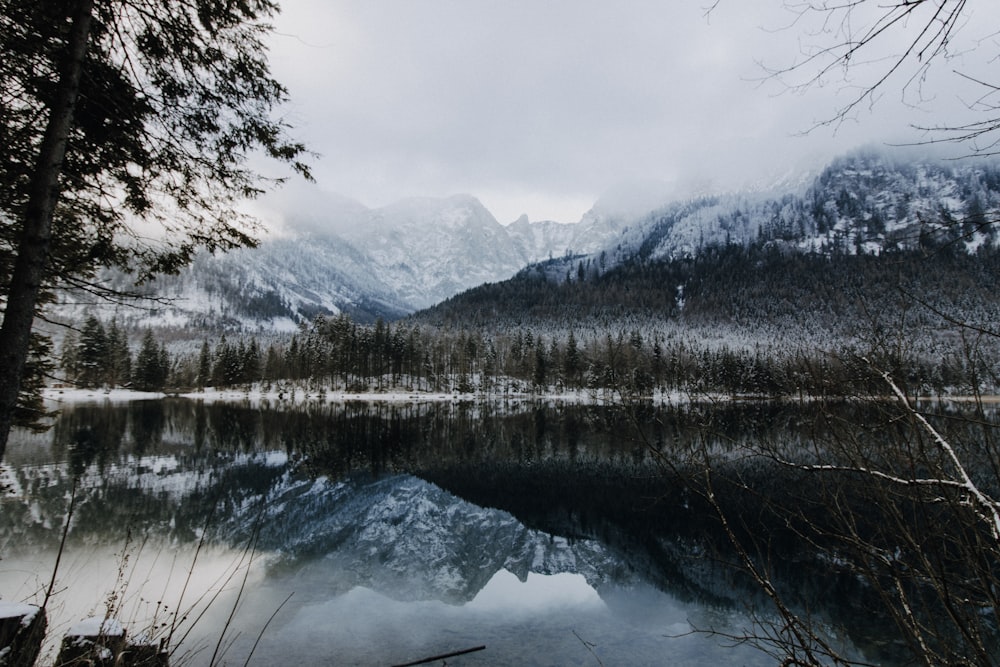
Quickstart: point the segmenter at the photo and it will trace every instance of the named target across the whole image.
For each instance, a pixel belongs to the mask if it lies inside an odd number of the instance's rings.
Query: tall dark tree
[[[7,0],[0,4],[0,39],[5,53],[0,62],[0,140],[6,151],[0,166],[0,278],[6,299],[0,338],[0,365],[5,375],[0,387],[0,458],[4,452],[29,351],[32,322],[48,288],[87,280],[99,266],[118,265],[135,271],[141,280],[181,267],[200,248],[214,250],[253,245],[252,224],[237,212],[238,200],[260,194],[264,178],[248,165],[250,154],[262,154],[287,163],[308,177],[308,169],[300,162],[305,147],[288,139],[286,125],[273,117],[274,108],[286,99],[286,90],[270,76],[263,39],[277,7],[272,1],[171,0],[151,3],[134,0],[74,0],[61,3]],[[160,235],[140,235],[129,223],[136,218],[161,225]]]
[[[133,376],[133,386],[140,391],[159,391],[165,387],[169,366],[169,359],[164,348],[158,345],[151,331],[147,329],[144,335],[136,360]]]
[[[81,386],[89,388],[98,387],[107,383],[110,352],[107,334],[102,324],[95,316],[91,315],[86,320],[80,334],[76,357],[78,375],[75,379]]]
[[[129,350],[127,334],[118,326],[116,321],[112,320],[107,329],[108,360],[107,365],[107,381],[109,385],[114,386],[125,384],[131,376],[131,355]]]
[[[204,340],[201,347],[199,355],[196,383],[199,389],[203,388],[211,382],[212,378],[212,366],[211,355],[208,341]]]
[[[548,374],[549,360],[541,340],[540,339],[535,347],[534,364],[532,379],[536,387],[543,388],[547,384]]]
[[[69,331],[63,338],[59,363],[67,378],[73,382],[79,373],[79,340],[77,335],[73,331]]]
[[[246,346],[245,356],[243,360],[243,373],[244,377],[242,379],[244,383],[252,383],[260,380],[262,376],[262,357],[259,344],[255,338],[251,338],[249,342]]]
[[[568,385],[576,387],[580,386],[580,380],[583,368],[582,361],[576,338],[574,332],[571,330],[568,335],[566,347],[563,359],[563,366],[564,380]]]

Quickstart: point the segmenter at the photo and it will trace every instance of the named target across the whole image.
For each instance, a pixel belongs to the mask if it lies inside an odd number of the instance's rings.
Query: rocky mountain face
[[[334,199],[329,207],[312,212],[307,219],[290,220],[284,233],[264,238],[258,248],[240,250],[217,256],[203,254],[177,276],[162,276],[146,290],[160,301],[106,313],[108,306],[66,307],[63,311],[71,318],[96,310],[103,319],[114,317],[132,326],[227,328],[290,330],[318,315],[346,313],[362,323],[379,317],[393,319],[434,304],[477,285],[505,280],[530,263],[579,252],[597,252],[621,235],[625,218],[609,213],[591,213],[579,223],[531,222],[525,217],[505,227],[475,197],[460,195],[443,199],[415,198],[372,210],[350,200]],[[103,277],[110,286],[124,291],[131,286],[127,274],[109,273]],[[73,295],[66,302],[77,302]]]
[[[503,331],[517,325],[540,331],[643,329],[649,334],[674,326],[690,332],[700,326],[698,338],[719,337],[720,344],[745,346],[785,338],[813,341],[847,340],[856,331],[869,331],[874,320],[885,320],[880,326],[898,326],[904,313],[910,327],[920,324],[931,330],[930,313],[935,311],[984,326],[1000,319],[1000,302],[991,288],[1000,258],[1000,162],[993,160],[900,160],[880,152],[861,151],[837,160],[808,182],[783,192],[760,190],[702,197],[671,203],[621,225],[615,245],[594,254],[552,259],[528,268],[502,284],[481,286],[417,314],[418,320],[430,325]],[[924,308],[908,310],[919,298]]]
[[[901,160],[898,156],[871,150],[857,152],[834,161],[803,189],[784,192],[751,192],[705,197],[667,205],[639,223],[642,228],[641,255],[649,259],[664,259],[695,256],[706,247],[760,243],[785,250],[831,254],[879,254],[885,251],[912,250],[928,244],[955,242],[971,253],[985,245],[996,245],[996,226],[984,224],[1000,215],[1000,161],[983,159],[958,161],[926,160]]]
[[[504,227],[476,198],[464,194],[443,199],[414,198],[373,210],[349,199],[333,198],[287,220],[285,232],[265,238],[259,247],[218,256],[203,255],[179,275],[159,278],[148,292],[160,301],[110,312],[106,305],[96,313],[105,320],[115,316],[126,325],[212,329],[291,330],[318,315],[344,313],[361,322],[399,317],[432,306],[475,286],[505,281],[533,263],[549,264],[539,270],[558,282],[583,275],[582,263],[603,271],[637,261],[656,262],[698,257],[708,248],[754,245],[789,252],[859,256],[952,243],[969,252],[997,245],[996,230],[986,222],[1000,214],[1000,161],[904,160],[873,151],[860,151],[837,160],[813,178],[735,193],[656,203],[667,191],[639,193],[623,188],[601,199],[578,223],[532,222],[524,217]],[[67,306],[63,312],[72,319],[94,311],[94,306]],[[128,288],[127,275],[106,275],[111,287]]]
[[[616,557],[595,540],[570,540],[526,527],[509,513],[469,503],[424,480],[410,475],[391,475],[376,480],[362,476],[333,481],[325,478],[310,480],[292,478],[272,488],[262,524],[261,547],[277,549],[278,557],[271,567],[288,566],[319,556],[337,561],[344,580],[335,583],[343,592],[362,585],[399,600],[440,600],[455,604],[471,601],[496,573],[504,569],[523,579],[530,573],[551,574],[570,572],[582,574],[592,586],[604,585],[617,570]],[[254,517],[240,516],[230,522],[234,532],[245,531]],[[296,516],[294,523],[279,520],[284,516]]]

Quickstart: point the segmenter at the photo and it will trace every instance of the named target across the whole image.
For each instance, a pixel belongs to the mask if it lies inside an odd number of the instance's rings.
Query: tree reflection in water
[[[621,590],[649,585],[669,595],[663,605],[689,605],[680,615],[738,635],[743,612],[769,609],[758,587],[737,567],[716,513],[696,490],[707,452],[716,463],[716,498],[749,545],[766,535],[767,551],[757,553],[790,603],[812,614],[875,661],[891,662],[897,655],[890,620],[871,615],[874,592],[857,577],[835,573],[823,544],[802,540],[802,530],[773,508],[792,505],[822,526],[822,499],[811,476],[746,455],[766,444],[794,450],[828,427],[830,411],[838,411],[852,423],[866,423],[862,405],[730,404],[671,407],[635,406],[632,412],[595,405],[443,403],[352,403],[303,406],[238,405],[173,399],[64,409],[47,439],[15,437],[7,454],[15,489],[0,518],[5,550],[12,557],[55,549],[72,479],[81,481],[70,546],[124,544],[130,532],[149,536],[157,547],[190,554],[207,528],[210,544],[239,549],[260,525],[258,544],[270,573],[258,586],[277,595],[282,583],[304,589],[295,616],[301,620],[306,605],[339,609],[331,594],[344,595],[360,587],[397,601],[442,600],[449,605],[472,603],[507,571],[526,581],[531,575],[580,574],[607,600],[621,600]],[[403,572],[419,572],[423,583],[404,582]],[[302,632],[284,623],[285,637]],[[399,619],[414,618],[399,608]]]

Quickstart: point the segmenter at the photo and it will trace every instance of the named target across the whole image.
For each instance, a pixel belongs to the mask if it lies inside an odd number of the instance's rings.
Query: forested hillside
[[[525,269],[509,281],[474,288],[414,316],[415,320],[428,325],[496,330],[525,325],[544,330],[637,328],[644,329],[709,328],[752,345],[771,344],[783,337],[809,344],[845,342],[904,327],[907,333],[942,325],[942,315],[986,328],[1000,320],[1000,304],[994,288],[1000,272],[995,224],[1000,214],[1000,170],[994,162],[899,164],[870,151],[836,161],[802,193],[773,198],[746,195],[696,200],[666,207],[639,226],[648,231],[633,248],[617,248],[617,253],[557,259]]]
[[[645,258],[674,258],[698,255],[706,247],[760,243],[771,246],[825,254],[877,254],[890,250],[926,249],[952,242],[971,252],[983,245],[996,245],[997,231],[990,223],[1000,211],[1000,161],[983,159],[958,161],[902,159],[902,155],[869,150],[850,154],[831,163],[801,192],[738,193],[697,199],[665,206],[642,223],[643,235],[636,253]]]
[[[994,289],[1000,273],[1000,253],[987,247],[972,255],[948,245],[931,252],[896,251],[875,255],[854,255],[789,252],[759,242],[748,246],[733,245],[705,248],[694,258],[654,260],[636,258],[602,272],[590,259],[554,261],[525,270],[509,281],[478,287],[413,316],[415,322],[442,327],[503,330],[513,326],[530,326],[542,330],[625,328],[729,327],[733,330],[762,333],[773,331],[811,339],[846,340],[878,328],[929,326],[943,314],[983,326],[1000,321],[1000,302]]]
[[[983,334],[1000,330],[1000,252],[995,221],[1000,220],[1000,172],[995,163],[897,163],[873,153],[860,153],[834,163],[798,194],[730,196],[671,204],[617,231],[617,242],[594,254],[567,255],[525,268],[509,280],[482,285],[401,320],[310,313],[311,324],[284,335],[203,335],[199,351],[190,343],[168,349],[143,336],[146,361],[112,377],[103,370],[121,367],[123,328],[107,317],[108,357],[92,353],[99,323],[91,321],[78,340],[71,335],[61,348],[61,366],[68,380],[86,385],[123,383],[169,388],[304,383],[312,390],[509,392],[563,390],[705,391],[773,395],[869,392],[879,382],[877,370],[889,370],[913,392],[1000,391],[997,337]],[[259,308],[279,312],[283,303],[260,301]]]

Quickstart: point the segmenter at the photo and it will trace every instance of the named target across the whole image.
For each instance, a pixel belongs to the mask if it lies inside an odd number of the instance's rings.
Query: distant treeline
[[[263,344],[254,337],[203,341],[198,352],[171,353],[146,330],[133,360],[126,337],[113,321],[106,325],[90,317],[79,336],[64,341],[62,365],[69,380],[85,387],[128,386],[141,390],[188,390],[209,387],[246,387],[259,383],[270,389],[282,383],[296,383],[312,391],[341,390],[353,392],[401,390],[408,391],[493,393],[586,390],[645,395],[655,390],[719,394],[770,396],[871,394],[886,389],[878,371],[888,370],[913,393],[992,391],[998,383],[994,365],[977,365],[976,358],[959,352],[932,358],[883,343],[864,348],[845,346],[828,350],[804,347],[705,345],[678,332],[627,330],[589,334],[536,332],[529,327],[491,335],[477,330],[434,328],[407,321],[361,325],[344,315],[317,319],[310,328],[283,340]]]
[[[1000,252],[986,245],[972,254],[953,244],[871,255],[805,253],[760,243],[706,248],[695,258],[651,260],[637,257],[608,269],[599,261],[565,258],[534,267],[503,283],[476,288],[405,320],[362,325],[347,316],[319,317],[297,334],[282,338],[246,336],[203,341],[198,351],[170,349],[147,330],[134,350],[121,326],[89,317],[79,333],[65,337],[60,360],[67,380],[85,387],[128,386],[141,390],[247,386],[254,383],[307,382],[316,388],[356,391],[510,392],[580,390],[650,392],[657,390],[769,396],[866,394],[885,387],[878,372],[887,371],[914,393],[994,392],[999,384],[995,336],[987,335],[1000,321],[1000,303],[995,288],[1000,272]]]

